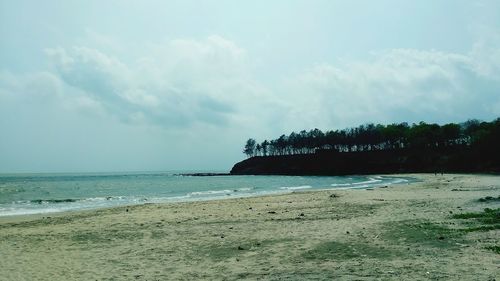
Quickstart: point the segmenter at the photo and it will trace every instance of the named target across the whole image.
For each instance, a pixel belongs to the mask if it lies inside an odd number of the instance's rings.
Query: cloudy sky
[[[229,170],[234,162],[243,159],[242,146],[250,136],[261,140],[304,129],[338,129],[370,122],[458,122],[473,118],[490,121],[500,115],[500,1],[474,0],[278,1],[139,1],[123,0],[49,1],[0,0],[0,172],[60,172],[198,170]]]

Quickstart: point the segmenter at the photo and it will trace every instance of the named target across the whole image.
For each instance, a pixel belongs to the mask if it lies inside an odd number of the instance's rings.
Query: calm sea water
[[[166,172],[164,173],[117,173],[95,174],[24,174],[0,175],[0,216],[57,212],[75,210],[91,209],[152,202],[171,202],[205,200],[240,197],[289,192],[297,190],[352,188],[364,188],[382,186],[411,181],[411,178],[403,178],[380,176],[356,176],[334,177],[304,176],[216,176],[206,177],[182,176]]]

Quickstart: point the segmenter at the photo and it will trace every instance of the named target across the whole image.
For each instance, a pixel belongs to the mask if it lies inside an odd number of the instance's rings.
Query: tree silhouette
[[[263,156],[267,156],[268,152],[269,142],[266,140],[264,140],[261,144],[262,154]]]
[[[430,124],[423,122],[417,124],[399,123],[384,125],[371,123],[341,130],[331,130],[324,133],[317,128],[309,131],[303,130],[298,133],[292,132],[288,135],[282,135],[274,140],[265,140],[259,144],[252,138],[248,139],[243,151],[248,157],[257,156],[269,156],[318,153],[318,151],[353,152],[408,149],[444,149],[452,147],[474,147],[481,151],[498,152],[500,145],[500,117],[491,122],[484,122],[477,120],[469,120],[459,124],[451,123],[441,126],[437,124]]]
[[[243,153],[244,153],[248,156],[246,157],[251,157],[255,155],[256,143],[256,142],[253,138],[249,138],[251,139],[248,139],[244,148]]]

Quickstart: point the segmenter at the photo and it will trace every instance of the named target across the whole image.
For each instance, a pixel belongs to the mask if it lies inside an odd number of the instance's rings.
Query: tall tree
[[[246,157],[251,157],[255,155],[256,143],[255,139],[251,138],[249,139],[248,139],[245,146],[244,147],[243,153],[244,153],[248,156]]]
[[[261,144],[257,143],[255,149],[255,153],[253,153],[257,156],[261,155],[262,151],[262,147]]]
[[[263,156],[267,156],[268,152],[269,142],[266,140],[265,140],[261,143],[261,147]]]
[[[249,157],[256,155],[285,155],[315,153],[319,150],[329,149],[344,152],[402,149],[412,148],[417,149],[429,148],[434,149],[461,145],[479,149],[486,155],[499,150],[500,118],[490,122],[484,122],[477,120],[470,120],[460,124],[446,124],[442,126],[423,122],[410,126],[406,123],[383,125],[370,123],[347,129],[323,132],[317,128],[309,131],[303,130],[298,133],[292,132],[288,136],[283,134],[279,138],[257,144],[254,139],[248,139],[243,152]]]

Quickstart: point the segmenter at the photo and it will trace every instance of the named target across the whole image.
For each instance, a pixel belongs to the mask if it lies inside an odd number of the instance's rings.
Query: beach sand
[[[500,208],[499,200],[478,201],[486,196],[500,196],[500,176],[480,175],[409,175],[418,178],[421,182],[397,185],[369,190],[337,190],[302,192],[280,195],[188,203],[150,204],[91,211],[44,215],[0,218],[0,280],[379,280],[496,280],[500,280],[500,254],[491,249],[500,246],[500,229],[481,229],[475,220],[451,218],[454,214],[481,211],[485,208]],[[463,231],[473,227],[479,227],[477,231]]]

